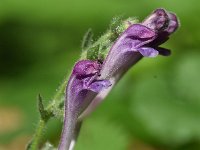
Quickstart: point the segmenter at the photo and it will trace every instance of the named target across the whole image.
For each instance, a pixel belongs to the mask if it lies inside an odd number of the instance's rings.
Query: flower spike
[[[98,104],[105,99],[105,98],[114,86],[129,69],[136,63],[144,57],[155,57],[159,55],[169,56],[170,50],[160,47],[160,45],[167,41],[172,33],[176,31],[179,26],[178,20],[176,15],[163,9],[156,9],[153,13],[148,16],[145,20],[140,23],[130,23],[127,27],[110,47],[109,51],[104,60],[100,63],[96,60],[82,60],[76,63],[74,67],[66,88],[65,109],[64,123],[61,140],[59,146],[59,150],[69,150],[71,144],[74,138],[77,137],[75,129],[80,129],[79,125],[83,118],[93,111]]]

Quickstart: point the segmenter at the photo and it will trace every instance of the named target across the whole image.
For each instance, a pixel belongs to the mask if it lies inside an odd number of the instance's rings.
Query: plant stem
[[[40,143],[39,143],[41,139],[43,131],[45,127],[45,123],[47,123],[43,120],[41,118],[39,122],[34,136],[30,147],[30,150],[38,150],[38,147]]]

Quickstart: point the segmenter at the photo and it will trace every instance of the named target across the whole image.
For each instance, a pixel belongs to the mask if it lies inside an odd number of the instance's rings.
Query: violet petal
[[[176,31],[179,25],[179,22],[175,14],[173,13],[168,13],[169,19],[169,23],[168,27],[164,30],[169,34],[170,34]]]
[[[164,56],[168,56],[171,55],[171,51],[168,49],[160,47],[157,47],[156,50],[158,50],[159,54]]]
[[[158,51],[153,48],[147,47],[142,47],[137,50],[145,57],[155,57],[159,54]]]
[[[110,85],[111,87],[111,82],[108,80],[98,80],[100,81],[96,81],[91,84],[88,89],[90,89],[92,91],[97,93],[103,90],[103,89],[107,89]]]
[[[160,8],[161,9],[157,9],[150,15],[144,20],[142,24],[156,31],[160,31],[161,30],[167,26],[168,22],[169,19],[167,14],[165,10]]]
[[[100,64],[96,61],[86,60],[82,60],[78,62],[77,62],[74,67],[72,74],[79,76],[85,76],[97,73],[98,72],[100,68]]]
[[[127,37],[133,37],[133,39],[138,39],[136,38],[142,39],[146,39],[151,38],[155,36],[155,32],[153,31],[149,28],[143,25],[139,24],[134,24],[130,26],[124,33]]]

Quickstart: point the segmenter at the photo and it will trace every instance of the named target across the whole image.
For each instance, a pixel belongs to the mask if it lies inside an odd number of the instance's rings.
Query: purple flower
[[[102,92],[99,93],[80,117],[81,118],[86,116],[94,110],[97,105],[105,98],[112,88],[125,73],[137,62],[144,57],[156,57],[158,54],[166,56],[170,54],[170,50],[160,47],[160,45],[167,41],[172,33],[175,32],[179,25],[176,15],[172,13],[168,12],[163,9],[157,9],[142,22],[137,24],[133,24],[128,27],[119,37],[111,48],[102,66],[100,73],[101,75],[98,79],[109,79],[112,84],[112,86]]]
[[[99,73],[101,68],[101,64],[96,61],[86,60],[81,60],[75,64],[73,71],[67,86],[66,93],[66,99],[68,103],[67,104],[67,109],[74,113],[78,113],[79,116],[91,101],[93,99],[89,98],[92,97],[104,89],[110,86],[112,84],[107,80],[98,80]]]
[[[73,137],[73,133],[76,125],[78,116],[81,114],[94,98],[96,95],[98,93],[104,89],[108,88],[111,84],[108,80],[99,80],[96,78],[100,75],[99,74],[101,68],[101,64],[96,61],[84,60],[80,60],[82,61],[77,62],[74,67],[67,86],[66,91],[65,109],[64,124],[62,134],[61,142],[58,149],[63,150],[68,149],[70,145],[70,143]]]
[[[178,27],[178,23],[175,15],[171,13],[166,12],[164,9],[157,9],[157,10],[153,12],[150,16],[141,23],[139,24],[134,24],[124,31],[112,47],[103,65],[101,73],[101,78],[107,78],[112,77],[119,74],[132,66],[134,55],[138,55],[138,57],[156,57],[160,52],[160,54],[164,54],[168,52],[169,50],[159,47],[159,45],[163,43],[167,40],[168,40],[170,34],[174,32],[177,28]]]

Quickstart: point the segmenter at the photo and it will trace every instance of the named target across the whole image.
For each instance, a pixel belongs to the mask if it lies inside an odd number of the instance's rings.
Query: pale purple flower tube
[[[68,150],[70,146],[70,144],[73,138],[77,121],[78,117],[85,109],[94,98],[96,95],[98,93],[104,89],[108,88],[111,84],[108,80],[98,80],[97,77],[99,76],[99,72],[101,68],[101,64],[96,61],[84,60],[83,60],[76,63],[73,70],[68,83],[66,90],[65,111],[64,122],[61,140],[59,146],[59,150]]]

